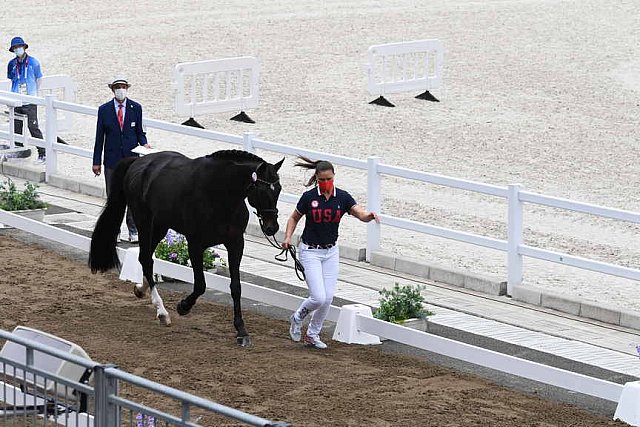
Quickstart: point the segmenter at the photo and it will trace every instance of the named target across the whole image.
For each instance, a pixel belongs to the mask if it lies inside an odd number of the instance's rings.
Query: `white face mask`
[[[14,49],[14,54],[18,57],[22,57],[25,52],[24,48],[22,47],[18,47]]]
[[[115,98],[119,101],[124,101],[124,100],[127,96],[127,89],[116,89],[114,90]]]

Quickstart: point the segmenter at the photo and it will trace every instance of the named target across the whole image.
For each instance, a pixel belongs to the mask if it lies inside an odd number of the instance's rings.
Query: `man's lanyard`
[[[24,73],[24,77],[26,81],[29,58],[27,54],[25,54],[25,60],[23,61],[24,67],[23,65]],[[16,73],[18,80],[22,80],[20,70],[20,63],[19,59],[16,58],[16,63],[15,67],[16,69]]]

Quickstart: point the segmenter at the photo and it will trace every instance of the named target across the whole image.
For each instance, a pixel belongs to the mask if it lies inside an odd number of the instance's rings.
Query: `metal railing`
[[[367,209],[380,213],[381,224],[369,223],[367,227],[366,260],[370,261],[372,252],[380,250],[380,235],[381,225],[426,234],[493,249],[507,253],[507,292],[510,296],[514,288],[523,283],[523,256],[634,280],[640,280],[640,270],[525,245],[523,241],[523,204],[527,203],[540,205],[640,224],[640,213],[616,209],[528,192],[518,184],[499,186],[418,171],[381,163],[379,157],[373,156],[363,160],[295,147],[263,140],[250,133],[240,136],[180,125],[164,121],[144,118],[145,127],[240,146],[247,151],[254,152],[258,149],[288,155],[301,155],[329,160],[335,164],[367,172]],[[508,201],[508,219],[507,240],[499,239],[411,220],[380,212],[382,196],[381,182],[383,176],[407,179],[416,182],[433,184],[501,198]],[[57,110],[93,116],[97,116],[97,108],[56,100],[54,96],[35,97],[0,91],[0,103],[8,107],[10,112],[20,102],[45,106],[47,121],[44,144],[42,141],[13,134],[13,127],[9,126],[9,132],[0,132],[0,139],[6,139],[12,144],[15,139],[46,147],[48,151],[45,172],[47,178],[57,173],[57,153],[61,152],[89,158],[93,157],[90,150],[57,143]],[[298,195],[281,193],[281,201],[289,203],[296,203]]]
[[[55,348],[4,330],[0,329],[0,339],[24,346],[25,353],[24,362],[0,356],[0,365],[3,369],[0,375],[0,401],[15,407],[13,411],[0,412],[1,425],[9,425],[8,421],[19,417],[26,426],[29,419],[33,419],[33,426],[37,417],[46,417],[49,425],[71,425],[87,427],[109,427],[118,426],[129,415],[128,425],[135,425],[134,414],[140,414],[146,418],[154,417],[155,425],[187,427],[199,426],[192,418],[193,409],[233,419],[248,425],[281,427],[290,426],[289,423],[271,421],[149,380],[123,371],[112,365],[104,365]],[[57,374],[40,369],[34,362],[36,351],[82,367],[92,372],[93,385],[69,379]],[[128,384],[174,400],[180,404],[180,414],[176,415],[135,402],[122,396],[119,390],[121,384]],[[59,394],[48,394],[35,387],[33,379],[39,378],[55,383],[54,391],[61,384],[75,392],[63,394],[86,395],[89,401],[87,408],[92,415],[80,411],[80,401],[72,401]]]

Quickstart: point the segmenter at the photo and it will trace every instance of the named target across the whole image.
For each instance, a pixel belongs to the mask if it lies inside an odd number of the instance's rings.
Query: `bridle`
[[[269,186],[269,187],[273,192],[275,189],[275,184],[279,184],[279,179],[275,180],[276,181],[271,182],[261,179],[256,176],[254,180],[251,182],[247,188],[247,192],[248,191],[253,188],[257,188],[259,183],[263,185]],[[263,222],[262,216],[270,214],[277,217],[278,210],[275,206],[274,208],[267,208],[261,209],[255,208],[256,210],[255,214],[258,218],[262,230]]]
[[[292,244],[285,250],[280,244],[275,236],[269,236],[264,232],[263,223],[263,214],[278,216],[278,208],[261,209],[255,208],[254,213],[258,219],[261,230],[266,239],[274,248],[281,249],[281,252],[275,256],[276,261],[284,262],[288,261],[288,255],[290,255],[294,262],[294,270],[299,280],[303,281],[305,280],[304,267],[297,258],[296,253],[296,249]],[[254,188],[260,183],[260,184],[269,186],[271,190],[275,190],[275,184],[279,183],[279,179],[275,181],[271,182],[261,179],[256,176],[249,185],[247,189]]]

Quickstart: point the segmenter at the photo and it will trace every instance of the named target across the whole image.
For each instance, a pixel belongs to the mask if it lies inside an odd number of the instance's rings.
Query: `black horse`
[[[194,277],[194,288],[192,293],[178,303],[177,310],[180,315],[187,315],[206,287],[203,269],[203,251],[216,244],[224,244],[228,252],[228,264],[231,282],[230,289],[234,304],[234,325],[237,331],[237,343],[245,347],[251,345],[241,314],[241,289],[239,269],[244,247],[244,233],[250,216],[245,199],[256,209],[263,232],[271,237],[279,230],[277,202],[281,189],[278,172],[285,158],[274,165],[249,152],[234,150],[224,150],[194,160],[175,152],[161,152],[138,158],[126,158],[119,162],[113,174],[110,195],[93,231],[88,265],[93,273],[106,271],[120,265],[116,250],[116,242],[127,205],[131,210],[139,235],[139,260],[144,274],[143,284],[135,286],[134,292],[139,299],[144,296],[147,288],[151,288],[151,299],[157,309],[157,316],[163,324],[170,325],[170,318],[155,287],[152,253],[170,228],[186,236]]]

